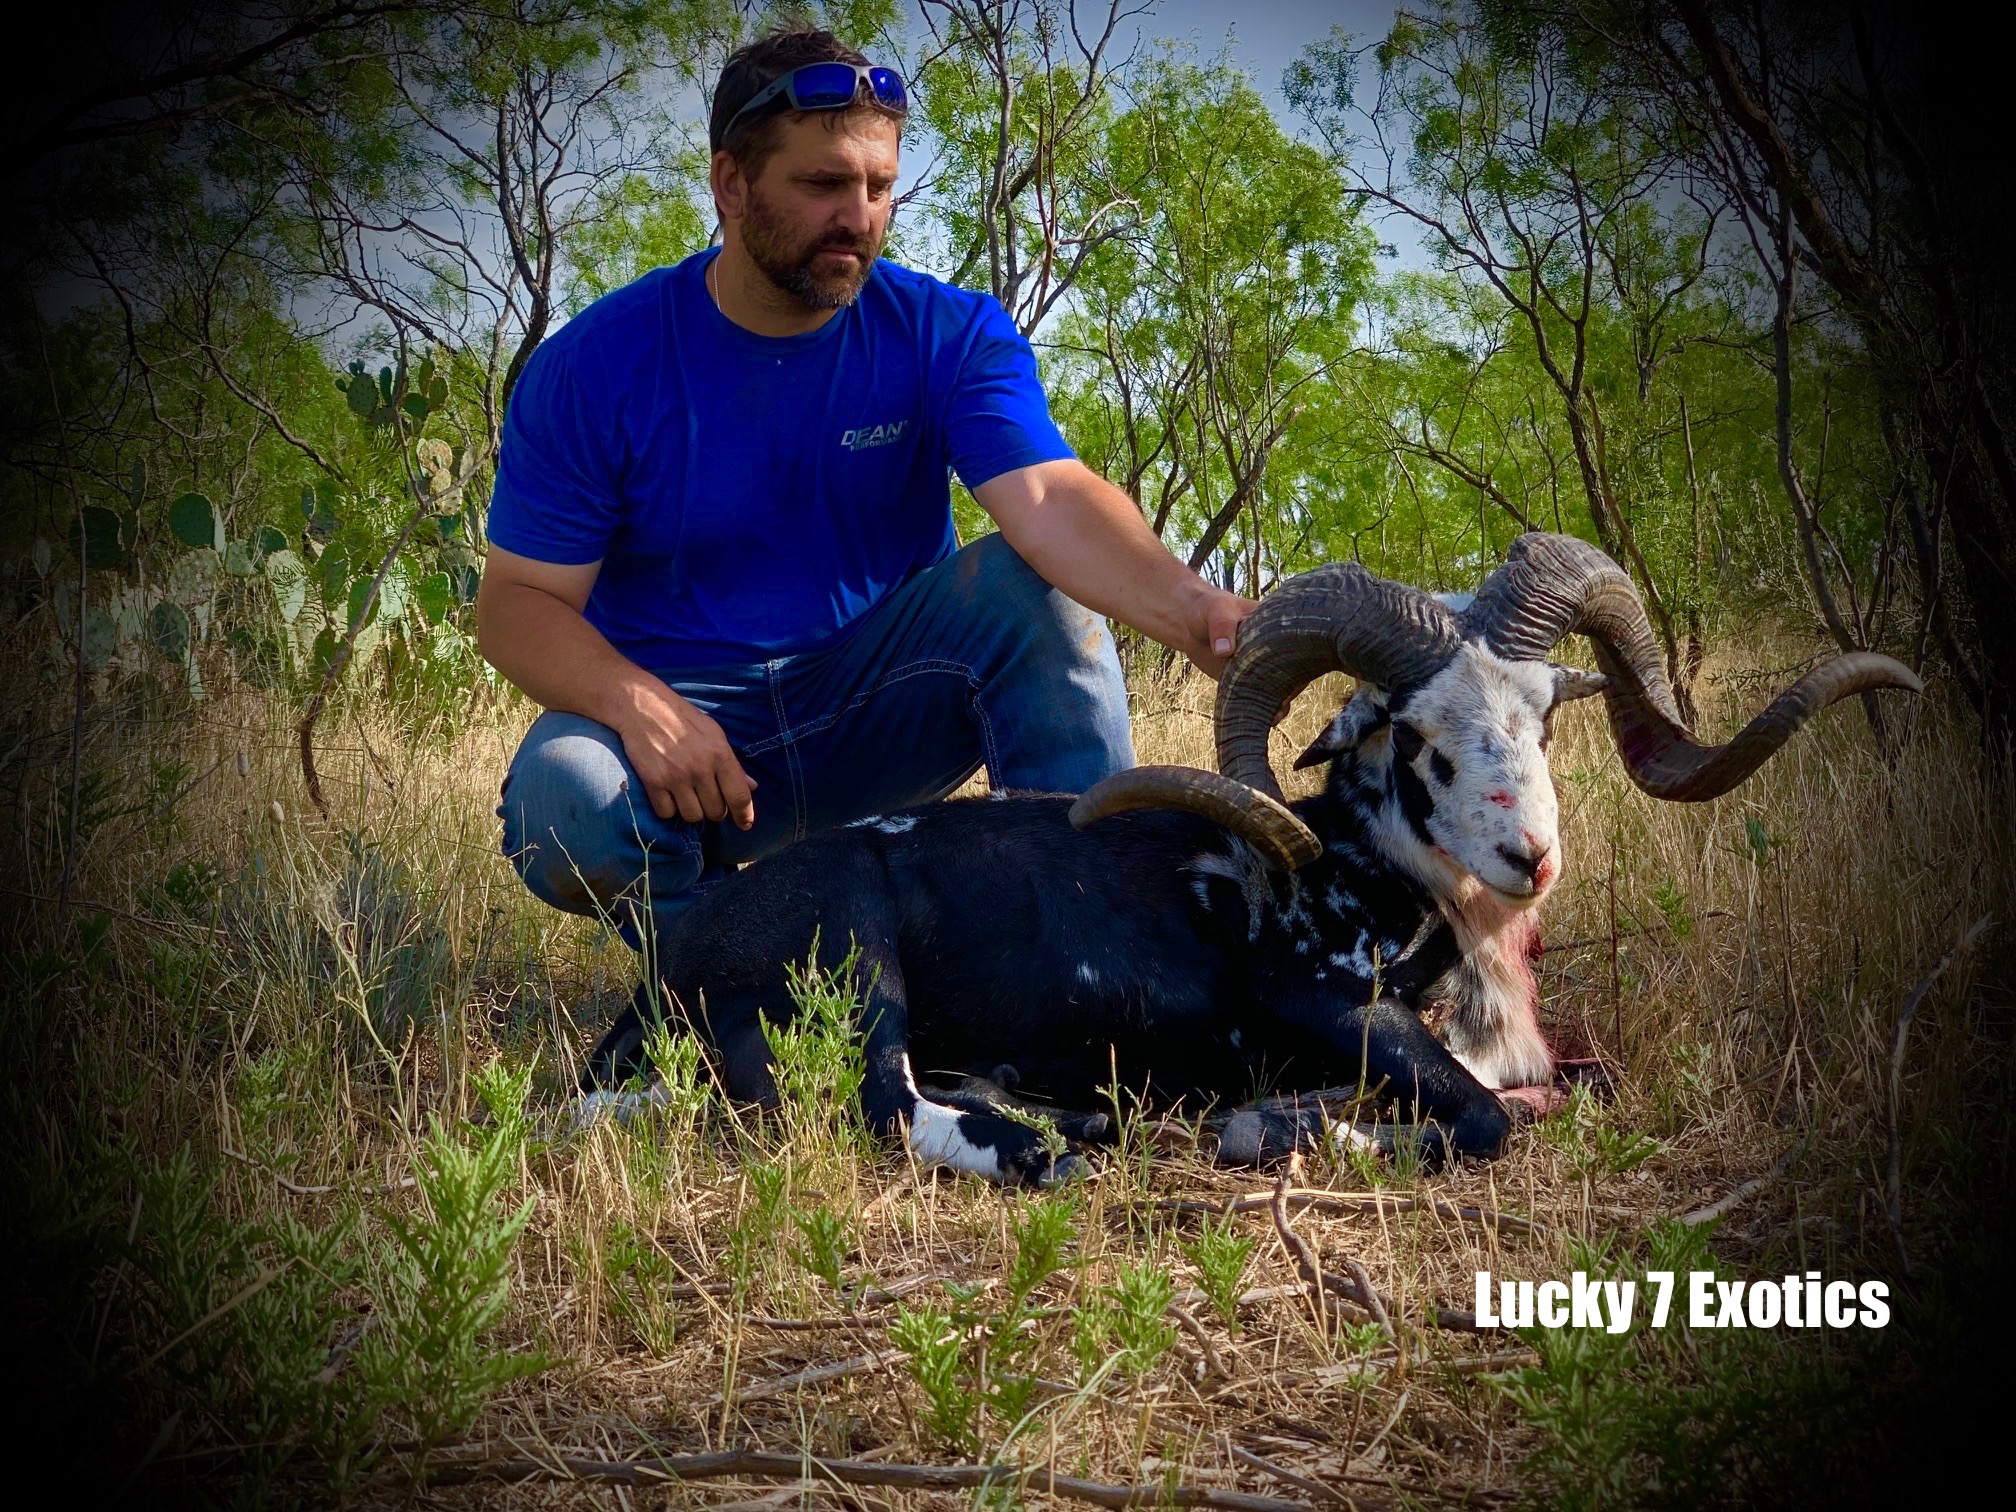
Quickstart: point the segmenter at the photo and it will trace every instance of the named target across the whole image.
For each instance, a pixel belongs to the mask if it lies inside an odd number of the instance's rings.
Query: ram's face
[[[1356,749],[1366,767],[1387,766],[1388,809],[1402,844],[1409,836],[1423,848],[1419,868],[1446,887],[1472,877],[1511,907],[1528,906],[1542,898],[1560,874],[1558,801],[1546,757],[1552,711],[1561,698],[1581,691],[1584,675],[1543,662],[1505,660],[1469,642],[1430,681],[1392,696],[1376,688],[1362,688],[1305,757],[1304,762]]]
[[[1416,836],[1511,904],[1531,903],[1543,896],[1559,875],[1558,805],[1546,754],[1557,690],[1555,669],[1543,662],[1503,660],[1476,644],[1468,644],[1430,681],[1389,706],[1393,795]]]

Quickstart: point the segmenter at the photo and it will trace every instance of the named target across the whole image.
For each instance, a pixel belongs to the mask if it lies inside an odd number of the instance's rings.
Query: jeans
[[[633,948],[644,949],[647,927],[663,930],[732,864],[761,859],[820,829],[944,797],[985,764],[994,788],[1077,793],[1133,763],[1126,693],[1113,641],[1104,622],[1041,579],[999,535],[988,535],[915,577],[870,611],[834,647],[768,662],[665,675],[667,684],[718,722],[746,772],[756,780],[754,828],[744,833],[728,820],[693,823],[657,817],[615,731],[579,715],[548,711],[535,722],[513,758],[502,791],[503,848],[534,895],[557,908],[611,922]]]

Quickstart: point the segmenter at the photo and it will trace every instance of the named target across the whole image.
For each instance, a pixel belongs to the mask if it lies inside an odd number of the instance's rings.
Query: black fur
[[[1041,1179],[1050,1173],[1036,1133],[987,1109],[1003,1100],[1003,1070],[1037,1103],[1079,1109],[1109,1105],[1110,1087],[1195,1111],[1272,1092],[1356,1084],[1385,1085],[1407,1118],[1426,1124],[1427,1152],[1495,1153],[1511,1126],[1502,1105],[1428,1033],[1416,1013],[1425,992],[1457,962],[1456,938],[1425,889],[1378,854],[1367,821],[1395,767],[1366,768],[1349,752],[1333,763],[1327,791],[1294,807],[1326,845],[1325,855],[1292,875],[1264,867],[1249,848],[1206,819],[1169,811],[1126,812],[1078,832],[1067,822],[1068,797],[1026,796],[942,803],[905,812],[893,833],[870,822],[814,836],[715,887],[682,916],[660,951],[662,981],[711,1047],[730,1096],[764,1104],[776,1097],[758,1014],[789,1014],[784,963],[805,960],[816,930],[822,964],[832,968],[858,942],[867,1069],[863,1110],[887,1134],[916,1112],[902,1064],[943,1087],[930,1101],[961,1110],[960,1134],[996,1153],[1004,1179]],[[591,1055],[583,1087],[612,1087],[643,1071],[643,1016],[634,1005]],[[1094,1138],[1100,1126],[1073,1116],[1064,1132]]]

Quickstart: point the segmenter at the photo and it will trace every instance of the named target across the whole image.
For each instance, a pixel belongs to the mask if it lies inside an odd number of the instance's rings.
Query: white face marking
[[[1489,886],[1503,901],[1518,906],[1539,900],[1559,875],[1558,803],[1541,742],[1555,693],[1554,671],[1543,661],[1508,661],[1470,641],[1393,716],[1422,740],[1408,767],[1426,789],[1433,806],[1426,822],[1435,850],[1415,858],[1424,880],[1441,895],[1451,891],[1446,863]],[[1393,854],[1403,857],[1423,849],[1396,801],[1388,805]],[[1386,736],[1395,762],[1402,732]]]
[[[1003,1178],[996,1150],[975,1146],[965,1139],[959,1128],[960,1111],[927,1100],[916,1085],[907,1053],[902,1060],[904,1085],[913,1098],[906,1145],[926,1165],[938,1165],[998,1181]]]

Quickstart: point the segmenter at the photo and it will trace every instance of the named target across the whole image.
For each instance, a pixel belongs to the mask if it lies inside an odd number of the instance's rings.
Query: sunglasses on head
[[[874,104],[898,116],[908,113],[908,94],[903,77],[891,68],[834,61],[806,64],[784,74],[760,90],[731,118],[721,135],[724,145],[744,120],[782,95],[788,99],[791,108],[798,111],[840,110],[852,104],[865,84]]]

